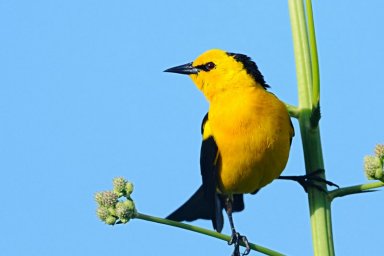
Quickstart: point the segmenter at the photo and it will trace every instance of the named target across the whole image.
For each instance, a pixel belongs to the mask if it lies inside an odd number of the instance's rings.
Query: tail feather
[[[181,206],[176,210],[165,218],[176,221],[193,221],[199,219],[204,219],[211,220],[213,227],[217,232],[221,232],[223,227],[224,222],[222,210],[225,208],[225,196],[216,194],[215,198],[215,202],[209,202],[205,199],[204,195],[204,191],[201,185],[198,190]],[[233,211],[236,212],[244,210],[243,194],[233,195]]]
[[[213,227],[216,231],[221,232],[223,225],[223,216],[222,211],[221,200],[217,197],[214,204],[210,203],[205,199],[204,195],[204,191],[201,185],[198,190],[181,206],[175,211],[165,218],[176,221],[193,221],[199,219],[203,219],[212,220]]]

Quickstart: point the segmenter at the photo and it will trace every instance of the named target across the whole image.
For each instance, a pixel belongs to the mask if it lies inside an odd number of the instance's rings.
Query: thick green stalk
[[[308,38],[306,26],[304,9],[303,4],[300,0],[288,0],[289,7],[293,39],[294,47],[294,52],[296,63],[296,71],[298,82],[298,87],[299,101],[306,106],[311,106],[312,101],[311,97],[300,97],[300,95],[311,95],[312,85],[312,80],[311,63],[309,51]]]
[[[302,0],[288,0],[289,6],[293,38],[297,77],[298,82],[299,104],[300,113],[299,118],[300,129],[303,146],[306,174],[319,169],[324,169],[319,126],[313,127],[311,124],[311,118],[313,106],[313,69],[312,64],[317,65],[317,62],[312,62],[311,57],[311,52],[309,40],[304,9],[304,4]],[[325,193],[313,188],[308,188],[308,194],[312,234],[314,251],[314,255],[329,256],[334,256],[334,251],[332,233],[331,216],[330,201]],[[325,190],[327,189],[325,184],[319,184]],[[318,176],[325,178],[324,174]]]

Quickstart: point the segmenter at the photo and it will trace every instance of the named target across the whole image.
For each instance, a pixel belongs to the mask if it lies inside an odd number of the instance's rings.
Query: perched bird
[[[257,66],[247,55],[232,53],[217,49],[213,49],[202,54],[194,62],[164,70],[169,72],[189,75],[198,89],[202,91],[209,103],[209,110],[202,122],[202,141],[200,163],[202,179],[202,185],[187,202],[166,218],[177,221],[192,221],[198,219],[210,219],[216,231],[221,232],[224,224],[222,210],[226,209],[232,232],[232,238],[229,244],[235,244],[234,255],[239,255],[239,244],[243,241],[247,247],[245,254],[250,252],[247,240],[236,231],[231,213],[244,210],[243,194],[249,193],[253,194],[280,176],[287,163],[294,130],[285,104],[273,94],[267,91],[269,87]]]

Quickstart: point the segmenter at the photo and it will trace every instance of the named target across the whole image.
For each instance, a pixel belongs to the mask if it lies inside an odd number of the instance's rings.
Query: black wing
[[[203,137],[201,149],[200,162],[202,181],[202,186],[193,194],[191,198],[178,209],[166,218],[177,221],[192,221],[198,219],[212,219],[213,228],[220,233],[224,224],[222,210],[225,206],[226,196],[217,193],[217,177],[220,164],[220,157],[217,145],[212,135],[205,128],[208,123],[208,114],[206,114],[203,120],[201,130]],[[243,194],[233,195],[233,211],[240,211],[244,209]]]
[[[217,145],[212,135],[203,140],[201,148],[200,160],[200,164],[202,179],[202,186],[204,194],[204,200],[207,205],[208,209],[206,210],[210,212],[210,218],[212,222],[213,227],[216,231],[221,232],[223,225],[223,216],[222,212],[223,206],[222,201],[217,192],[217,184],[218,170],[220,162],[220,158]],[[206,116],[203,121],[203,126],[207,121]]]

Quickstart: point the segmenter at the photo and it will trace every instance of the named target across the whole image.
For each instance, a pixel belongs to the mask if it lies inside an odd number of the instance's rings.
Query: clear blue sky
[[[0,1],[0,8],[0,198],[1,205],[0,255],[231,255],[232,249],[223,242],[186,231],[133,219],[129,224],[112,227],[104,225],[96,217],[93,195],[97,191],[110,189],[112,177],[123,176],[135,183],[134,199],[140,212],[164,217],[175,209],[191,195],[201,182],[199,167],[200,122],[207,110],[207,102],[188,77],[164,73],[164,69],[191,61],[201,53],[213,47],[247,54],[255,60],[274,93],[288,103],[297,104],[296,76],[287,1],[118,1],[51,1],[37,0],[33,1]],[[363,156],[371,153],[375,144],[384,141],[382,112],[384,89],[383,69],[384,49],[383,23],[384,2],[378,0],[367,3],[360,1],[315,1],[314,6],[320,62],[322,90],[322,108],[321,133],[328,179],[344,186],[367,182],[362,170]],[[300,187],[293,182],[276,181],[256,195],[246,197],[246,210],[234,216],[239,232],[246,234],[251,241],[291,255],[312,255],[307,197]],[[333,205],[333,222],[336,254],[341,255],[378,255],[382,253],[383,191],[370,194],[352,196],[336,200]],[[295,120],[297,132],[285,174],[291,175],[304,173],[300,134]],[[211,228],[211,222],[197,220],[196,225]],[[230,232],[226,221],[224,233]]]

